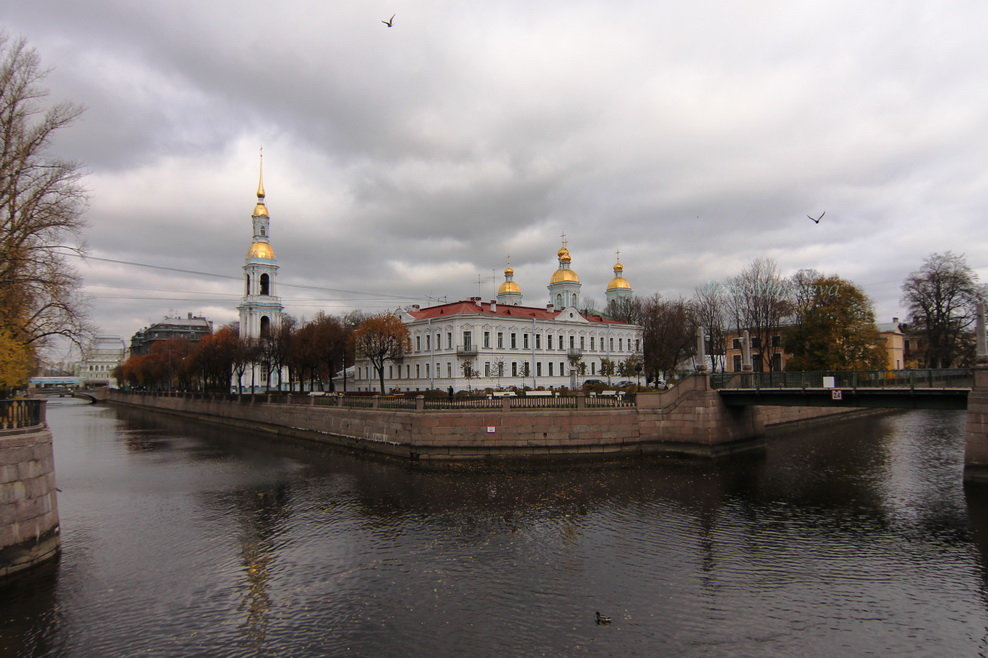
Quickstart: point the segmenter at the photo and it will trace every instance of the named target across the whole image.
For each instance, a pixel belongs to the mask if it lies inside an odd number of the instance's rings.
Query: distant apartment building
[[[763,346],[759,336],[750,336],[752,368],[753,372],[769,371],[780,371],[785,369],[786,364],[793,355],[785,352],[783,336],[784,326],[771,330],[767,346]],[[725,372],[741,372],[743,368],[743,330],[731,329],[725,333]]]
[[[891,322],[883,323],[878,323],[877,327],[881,337],[886,354],[886,369],[893,370],[899,370],[906,367],[906,337],[903,331],[898,317],[893,317]]]
[[[135,333],[131,339],[131,355],[144,355],[149,353],[153,343],[160,341],[177,338],[184,339],[194,343],[199,342],[203,337],[212,333],[212,322],[202,317],[194,316],[189,312],[186,317],[165,317],[159,322],[142,329]]]

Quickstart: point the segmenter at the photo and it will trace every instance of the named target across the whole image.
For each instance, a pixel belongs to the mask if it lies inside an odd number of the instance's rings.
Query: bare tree
[[[78,117],[82,108],[65,102],[45,107],[46,90],[38,85],[49,71],[41,68],[39,55],[21,39],[12,41],[6,34],[0,32],[0,328],[7,330],[16,340],[36,350],[50,337],[63,336],[80,343],[89,332],[85,319],[79,279],[65,261],[65,251],[82,254],[81,246],[73,243],[82,228],[86,196],[80,183],[81,173],[79,164],[48,157],[47,151],[54,134]]]
[[[710,283],[695,289],[692,305],[695,319],[709,337],[709,343],[707,349],[707,354],[710,360],[710,372],[716,372],[718,361],[722,363],[723,369],[723,358],[726,352],[725,336],[727,329],[727,303],[724,292],[724,287],[717,283]]]
[[[726,298],[730,317],[738,331],[749,330],[753,344],[757,346],[763,358],[757,360],[757,370],[762,371],[773,368],[773,360],[769,355],[772,343],[772,336],[777,334],[784,321],[791,313],[792,305],[790,284],[780,276],[777,266],[773,260],[759,258],[754,260],[744,271],[728,280]]]
[[[910,324],[926,341],[925,357],[927,368],[950,367],[962,359],[969,327],[975,319],[974,305],[983,293],[977,284],[977,276],[967,264],[962,255],[956,255],[948,251],[943,254],[935,253],[928,257],[920,269],[910,274],[903,284],[903,302],[907,304],[910,316]]]
[[[684,299],[665,301],[657,294],[644,301],[643,338],[643,364],[648,380],[654,380],[663,375],[667,376],[673,372],[680,363],[694,352],[696,323],[692,313],[691,305]]]

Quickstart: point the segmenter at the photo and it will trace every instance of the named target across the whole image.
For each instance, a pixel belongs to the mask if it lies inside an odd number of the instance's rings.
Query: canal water
[[[718,463],[681,463],[652,459],[608,466],[493,472],[435,472],[280,443],[234,430],[210,428],[160,415],[53,399],[47,415],[54,432],[63,546],[59,562],[0,587],[0,655],[114,656],[523,655],[835,656],[868,654],[971,655],[988,652],[988,490],[962,487],[964,413],[920,411],[873,417],[769,437],[766,454]],[[613,619],[611,624],[595,624],[596,611]]]

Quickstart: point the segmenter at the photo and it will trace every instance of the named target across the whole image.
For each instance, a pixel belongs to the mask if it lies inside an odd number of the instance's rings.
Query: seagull
[[[595,623],[599,625],[604,624],[608,624],[612,623],[612,619],[610,617],[602,615],[598,610],[596,613]]]
[[[395,16],[395,14],[393,14],[389,19],[380,21],[390,28],[393,27],[393,20]]]
[[[819,217],[815,218],[811,216],[807,215],[807,217],[815,223],[819,223],[822,218],[825,214],[825,210]]]

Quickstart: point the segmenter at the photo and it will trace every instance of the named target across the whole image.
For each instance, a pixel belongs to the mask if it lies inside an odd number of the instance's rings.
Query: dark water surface
[[[48,411],[54,437],[64,552],[57,563],[0,588],[0,656],[229,655],[677,655],[820,656],[877,654],[972,655],[987,652],[988,606],[985,563],[988,552],[988,489],[962,487],[964,412],[918,411],[861,420],[771,437],[765,455],[712,464],[649,460],[613,467],[494,473],[428,472],[336,453],[286,446],[235,431],[203,427],[168,417],[56,400]],[[597,609],[615,620],[605,627],[593,623]]]

